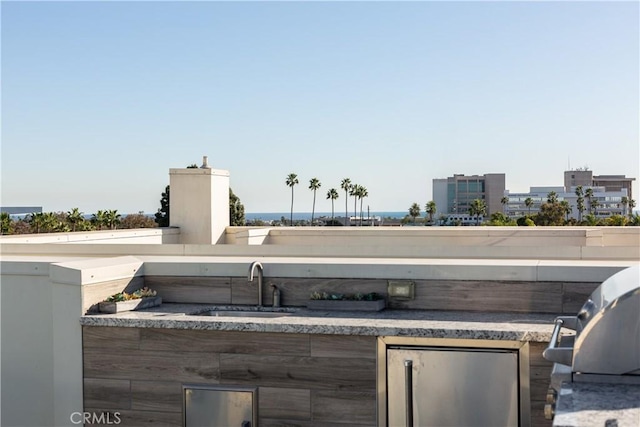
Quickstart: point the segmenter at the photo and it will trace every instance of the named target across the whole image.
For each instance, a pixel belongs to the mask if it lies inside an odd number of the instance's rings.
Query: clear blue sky
[[[206,154],[214,167],[231,171],[231,186],[249,212],[289,212],[290,190],[284,183],[289,172],[297,173],[301,182],[295,189],[295,211],[310,211],[313,203],[308,181],[315,176],[322,182],[315,211],[331,211],[325,192],[346,177],[368,188],[371,211],[403,211],[415,201],[423,205],[432,198],[432,179],[463,174],[506,173],[507,188],[513,192],[540,185],[563,185],[563,170],[587,165],[596,174],[622,174],[640,179],[639,128],[639,3],[632,2],[39,2],[1,2],[2,25],[2,205],[42,205],[46,211],[116,209],[123,213],[156,211],[171,168],[200,164]],[[636,180],[633,198],[640,201]],[[344,208],[344,192],[336,205]]]

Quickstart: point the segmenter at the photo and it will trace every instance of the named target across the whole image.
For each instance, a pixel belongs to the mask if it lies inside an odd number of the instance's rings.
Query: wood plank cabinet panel
[[[355,336],[333,335],[311,335],[311,356],[316,357],[336,357],[343,358],[376,359],[376,349],[377,341],[376,337],[370,336]]]
[[[140,333],[140,349],[147,350],[198,352],[231,353],[274,354],[309,355],[309,335],[301,334],[267,333],[257,333],[226,331],[209,331],[162,329],[142,329]]]
[[[119,380],[99,378],[85,378],[83,381],[84,407],[99,407],[107,409],[131,409],[131,385],[128,379]]]
[[[352,390],[375,389],[376,385],[376,360],[367,359],[363,360],[350,358],[326,358],[248,355],[242,354],[220,354],[220,379],[226,383],[248,384],[277,387],[286,384],[291,387],[317,389]]]
[[[196,382],[200,381],[214,383],[219,380],[219,360],[217,354],[180,352],[161,352],[141,350],[122,350],[87,348],[84,352],[84,378],[102,378],[144,380],[156,380],[161,379],[167,381]]]
[[[278,387],[259,387],[259,411],[260,417],[271,418],[283,418],[303,420],[311,420],[311,393],[309,389],[298,389]]]
[[[131,381],[131,409],[136,410],[174,412],[182,412],[182,382],[153,381]]]

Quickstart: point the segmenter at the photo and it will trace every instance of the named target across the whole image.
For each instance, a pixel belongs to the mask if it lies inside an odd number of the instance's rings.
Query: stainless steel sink
[[[294,313],[289,312],[280,312],[258,311],[251,311],[229,310],[212,310],[197,314],[202,316],[223,317],[249,317],[270,318],[274,318],[288,316]]]

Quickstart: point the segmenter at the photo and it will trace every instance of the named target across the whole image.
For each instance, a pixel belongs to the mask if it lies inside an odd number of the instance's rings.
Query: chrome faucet
[[[248,281],[252,283],[254,276],[254,272],[257,267],[258,270],[258,307],[261,307],[263,299],[262,296],[263,269],[262,263],[255,261],[250,265],[248,275]]]

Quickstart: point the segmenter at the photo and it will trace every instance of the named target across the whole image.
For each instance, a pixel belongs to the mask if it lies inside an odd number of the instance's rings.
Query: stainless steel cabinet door
[[[413,426],[417,427],[440,426],[483,426],[489,427],[504,426],[518,426],[519,414],[518,375],[518,351],[444,348],[433,348],[399,348],[387,350],[387,384],[388,426],[393,427],[406,427],[409,417],[413,417]],[[407,413],[408,403],[411,410]],[[409,381],[410,388],[405,387]]]
[[[249,389],[236,387],[212,386],[183,386],[184,408],[184,427],[257,427],[257,389]]]

